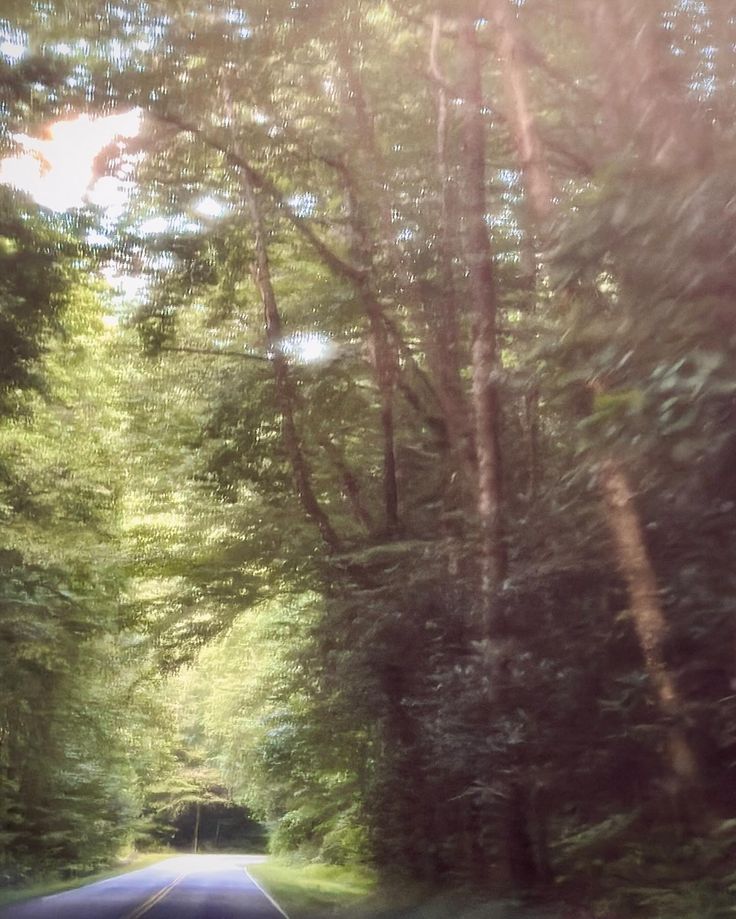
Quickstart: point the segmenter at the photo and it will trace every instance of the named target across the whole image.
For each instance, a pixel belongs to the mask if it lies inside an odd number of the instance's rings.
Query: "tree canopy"
[[[548,890],[632,911],[661,908],[654,887],[668,888],[667,915],[688,915],[681,868],[687,857],[717,916],[730,882],[723,864],[733,839],[735,386],[733,125],[736,19],[727,2],[485,0],[463,3],[398,0],[101,3],[80,0],[9,9],[1,26],[28,50],[2,64],[5,141],[53,118],[141,109],[141,133],[100,153],[96,173],[135,180],[126,212],[95,251],[84,234],[106,215],[91,210],[56,218],[7,189],[0,200],[0,510],[3,514],[1,779],[8,791],[0,832],[10,862],[37,851],[62,863],[108,851],[147,815],[226,792],[271,826],[272,846],[334,861],[360,859],[415,875]],[[187,702],[196,727],[196,763],[177,754],[161,679]],[[139,304],[114,308],[94,277],[104,261],[146,281]],[[153,774],[170,799],[145,798]]]

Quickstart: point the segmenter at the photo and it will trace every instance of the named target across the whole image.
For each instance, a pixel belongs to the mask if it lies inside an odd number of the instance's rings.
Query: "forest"
[[[123,183],[129,193],[116,214],[95,201],[56,211],[6,183],[0,189],[0,884],[14,885],[40,871],[83,872],[107,864],[123,846],[190,843],[203,813],[234,846],[262,845],[258,820],[273,852],[326,863],[371,865],[380,874],[568,904],[586,917],[718,918],[733,914],[736,877],[736,11],[733,0],[4,0],[0,6],[0,160],[64,122],[137,111],[140,128],[97,151],[91,181]]]

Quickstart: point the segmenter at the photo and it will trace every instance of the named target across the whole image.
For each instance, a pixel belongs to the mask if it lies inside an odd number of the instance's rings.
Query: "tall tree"
[[[477,492],[477,512],[480,531],[480,573],[484,626],[488,634],[493,635],[493,598],[506,574],[506,550],[503,531],[502,476],[499,436],[500,416],[499,391],[500,362],[497,335],[497,293],[487,223],[485,126],[483,121],[482,52],[478,44],[476,28],[477,15],[470,11],[458,19],[458,53],[460,70],[458,86],[462,103],[460,119],[460,166],[459,181],[462,210],[463,254],[468,274],[468,290],[473,316],[472,347],[472,395],[478,475]]]

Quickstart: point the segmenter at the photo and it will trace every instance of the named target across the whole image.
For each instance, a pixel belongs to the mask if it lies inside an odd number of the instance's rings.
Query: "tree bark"
[[[201,816],[201,804],[198,800],[196,804],[194,833],[193,840],[193,853],[197,855],[199,848],[199,835]]]
[[[258,194],[248,173],[243,171],[243,185],[247,204],[253,227],[256,257],[253,269],[253,275],[262,300],[267,343],[272,354],[277,404],[282,418],[282,439],[290,464],[298,498],[305,515],[317,528],[327,549],[332,552],[340,550],[340,540],[315,495],[309,467],[303,452],[294,417],[294,392],[287,361],[280,348],[282,335],[281,318],[271,279],[269,258]]]
[[[396,376],[398,371],[395,353],[391,346],[383,317],[383,310],[377,299],[367,285],[364,285],[363,303],[368,316],[371,339],[373,361],[380,398],[380,417],[383,445],[383,488],[385,520],[387,535],[392,536],[397,534],[400,527],[394,416],[394,397]]]
[[[354,284],[368,321],[371,355],[380,402],[380,422],[383,444],[383,497],[386,533],[390,537],[395,536],[400,528],[394,413],[394,397],[398,368],[397,356],[384,321],[384,308],[376,293],[374,283],[375,257],[380,235],[385,236],[390,220],[390,213],[383,190],[377,187],[375,177],[384,174],[375,136],[374,121],[366,100],[361,78],[353,57],[351,33],[339,37],[337,44],[337,61],[345,80],[342,96],[343,116],[347,128],[349,168],[345,177],[348,206],[352,230],[351,253],[364,271]],[[384,232],[378,236],[371,230],[376,220]],[[368,189],[361,187],[367,180]]]
[[[339,477],[342,491],[349,503],[354,517],[369,534],[373,529],[373,520],[363,500],[360,484],[356,476],[347,464],[343,455],[338,447],[328,436],[319,441]]]
[[[472,371],[472,395],[477,463],[477,512],[480,531],[480,590],[485,632],[490,638],[494,631],[493,616],[494,594],[505,575],[507,562],[502,523],[502,483],[499,432],[500,409],[498,394],[499,365],[497,343],[497,296],[492,255],[486,219],[485,127],[482,116],[481,51],[476,38],[475,17],[464,14],[458,21],[458,48],[460,68],[459,86],[462,103],[460,110],[460,158],[463,247],[468,279],[468,294],[473,320],[471,359]]]
[[[644,659],[646,670],[657,699],[659,709],[666,718],[668,760],[678,784],[676,791],[680,795],[700,785],[700,770],[683,725],[683,701],[666,662],[664,650],[668,629],[659,598],[659,590],[656,577],[643,536],[640,518],[636,509],[631,488],[623,469],[615,460],[608,458],[601,464],[600,481],[619,568],[627,583],[633,621]]]
[[[439,237],[439,268],[441,296],[433,315],[437,343],[427,342],[428,353],[434,356],[435,376],[438,382],[438,395],[447,430],[450,455],[458,472],[465,483],[471,483],[476,475],[475,464],[476,459],[467,400],[460,373],[460,336],[458,314],[458,286],[454,264],[455,258],[461,254],[460,240],[455,230],[459,222],[457,187],[451,175],[448,148],[448,124],[449,116],[448,93],[439,59],[439,45],[442,27],[442,16],[438,13],[434,15],[430,44],[430,72],[434,78],[437,119],[436,132],[436,151],[437,175],[440,188],[441,206]]]
[[[528,889],[534,885],[537,879],[537,868],[532,837],[530,831],[529,806],[529,796],[526,786],[518,782],[512,782],[507,790],[506,810],[504,823],[505,828],[509,870],[512,882],[518,889]]]
[[[508,112],[507,116],[514,133],[518,159],[522,173],[522,179],[528,202],[528,209],[538,230],[540,221],[546,221],[552,210],[553,198],[552,185],[544,159],[543,148],[530,102],[523,46],[515,15],[507,0],[490,0],[487,4],[488,15],[496,30],[496,49],[501,67]]]
[[[495,28],[496,50],[501,67],[508,121],[512,129],[525,193],[524,280],[528,280],[530,299],[536,297],[538,263],[536,239],[544,231],[553,209],[553,186],[546,165],[543,147],[532,108],[527,78],[527,64],[525,48],[514,11],[506,0],[488,0],[486,7],[489,20]],[[525,430],[527,438],[529,473],[528,498],[531,503],[536,499],[539,481],[538,454],[538,389],[533,385],[525,396]]]
[[[529,388],[524,397],[524,425],[527,443],[528,487],[527,497],[530,504],[534,503],[538,495],[540,479],[539,442],[539,388],[535,385]]]
[[[606,512],[606,519],[613,542],[619,569],[628,589],[631,615],[645,662],[646,669],[657,698],[659,709],[668,721],[667,766],[675,777],[680,788],[693,788],[700,784],[697,758],[682,727],[682,702],[664,656],[667,625],[659,600],[656,575],[645,543],[641,521],[633,502],[632,490],[623,466],[609,455],[601,465],[600,484]],[[533,168],[524,170],[525,179],[538,183],[535,191],[529,190],[529,197],[538,227],[542,233],[554,206],[551,195],[545,203],[539,189],[552,189],[535,118],[529,106],[526,77],[519,63],[518,42],[507,0],[488,0],[498,29],[499,55],[503,68],[509,72],[505,77],[509,115],[514,125],[520,161],[528,162],[529,150],[534,151]],[[629,0],[613,0],[605,4],[594,3],[589,9],[590,14],[605,18],[596,20],[599,28],[612,27],[614,10],[618,10],[630,30],[635,20],[635,12]],[[645,71],[654,77],[655,38],[647,31],[655,28],[655,22],[650,17],[642,24],[645,61],[636,75],[627,79],[641,80]],[[663,153],[667,148],[667,162],[671,165],[677,124],[658,127],[655,123],[649,142]],[[605,38],[613,41],[617,37],[609,33]],[[629,91],[634,92],[636,85],[632,83]],[[501,5],[508,7],[504,14]]]

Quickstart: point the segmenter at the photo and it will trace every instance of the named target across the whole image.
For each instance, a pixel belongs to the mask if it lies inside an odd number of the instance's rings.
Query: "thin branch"
[[[587,177],[593,176],[595,172],[595,166],[593,162],[583,154],[568,147],[549,135],[549,133],[544,131],[539,131],[544,145],[550,152],[556,154],[559,158],[566,159],[569,165],[576,168],[579,173]]]
[[[368,534],[374,530],[374,522],[363,500],[360,484],[356,475],[348,465],[341,451],[328,435],[318,439],[318,444],[322,447],[339,476],[342,490],[350,505],[354,515]]]
[[[181,130],[192,134],[206,145],[222,154],[231,165],[245,173],[254,186],[267,193],[293,226],[306,240],[328,266],[337,274],[354,282],[362,280],[365,275],[365,271],[342,258],[336,253],[318,236],[304,219],[298,216],[272,181],[257,169],[243,156],[235,151],[226,143],[214,137],[204,129],[170,113],[151,112],[154,117]]]
[[[434,23],[429,21],[429,17],[420,16],[403,9],[393,0],[389,0],[389,5],[398,17],[409,23],[420,27],[424,29],[431,29]],[[441,30],[442,35],[455,38],[457,37],[457,30],[451,27],[445,25]]]
[[[432,27],[429,50],[429,75],[434,82],[440,87],[442,91],[449,95],[457,96],[457,88],[452,86],[445,77],[439,62],[439,45],[442,33],[442,18],[440,13],[436,12],[432,17]]]
[[[384,310],[382,314],[383,321],[397,349],[414,371],[425,386],[431,396],[435,401],[439,402],[439,398],[436,390],[431,380],[426,372],[419,364],[412,348],[405,339],[396,321],[391,317],[387,315]]]
[[[573,91],[577,95],[586,98],[601,105],[603,101],[602,95],[587,87],[581,86],[575,82],[573,78],[551,62],[527,36],[520,36],[520,44],[522,52],[526,55],[529,62],[537,67],[554,82],[558,84],[561,88]]]
[[[258,361],[270,363],[272,359],[265,355],[259,354],[255,352],[243,352],[224,349],[213,349],[184,346],[163,346],[158,350],[167,352],[182,353],[233,358]]]

